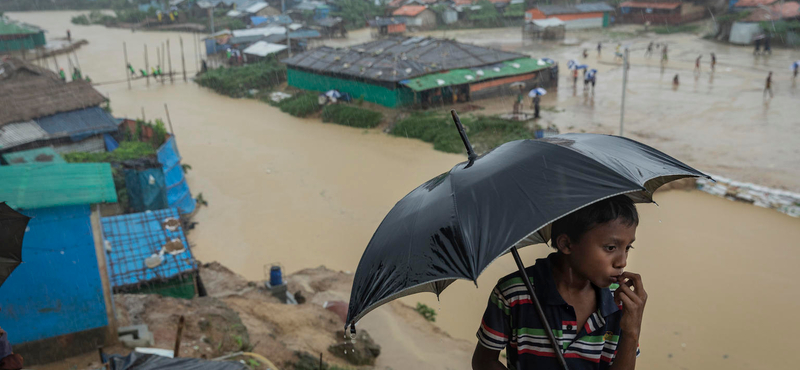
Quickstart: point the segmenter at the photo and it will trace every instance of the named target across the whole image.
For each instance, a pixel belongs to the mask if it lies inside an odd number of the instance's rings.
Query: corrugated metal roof
[[[619,4],[619,8],[627,7],[634,8],[657,9],[674,9],[680,6],[682,4],[679,2],[659,3],[651,2],[647,2],[630,1]]]
[[[323,72],[346,75],[361,79],[396,82],[446,70],[477,67],[525,57],[525,55],[509,52],[443,39],[420,37],[390,37],[344,48],[319,47],[283,60],[289,67],[302,68],[316,72]]]
[[[117,202],[117,196],[112,176],[110,163],[76,163],[74,164],[35,164],[12,166],[0,166],[0,200],[5,201],[14,208],[41,208],[58,206],[88,204],[107,202]]]
[[[114,117],[100,107],[89,108],[62,113],[36,119],[36,121],[43,130],[48,133],[50,137],[63,137],[68,136],[72,137],[81,136],[85,136],[102,133],[114,132],[118,130],[118,125]]]
[[[46,138],[47,134],[35,121],[28,121],[26,122],[22,122],[10,123],[0,127],[0,149],[8,149],[20,145]]]
[[[265,41],[260,41],[251,45],[247,48],[243,50],[243,53],[248,54],[264,57],[271,54],[277,53],[286,49],[288,46],[269,43]]]
[[[602,2],[600,3],[592,3],[576,4],[575,7],[583,12],[612,12],[616,10],[607,4]]]
[[[550,67],[553,64],[530,58],[520,58],[513,60],[504,62],[493,65],[480,68],[468,69],[457,69],[448,71],[443,73],[432,74],[400,82],[415,91],[422,91],[447,86],[465,84],[469,84],[496,78],[516,75],[533,72]]]
[[[44,147],[35,149],[4,154],[2,157],[9,165],[20,165],[38,163],[66,163],[62,157],[51,147]]]
[[[566,22],[554,17],[555,18],[540,19],[536,19],[529,22],[532,23],[539,27],[544,28],[556,26],[562,26],[566,24]]]
[[[254,26],[258,26],[263,24],[266,25],[276,24],[283,25],[287,25],[292,23],[292,19],[286,15],[277,15],[273,16],[254,16],[250,17],[251,21]]]
[[[369,20],[368,23],[371,27],[378,27],[391,25],[398,24],[404,24],[406,23],[404,18],[383,17],[385,18],[377,18],[373,20]]]
[[[605,3],[590,3],[586,4],[578,4],[573,6],[569,5],[543,5],[536,7],[536,8],[546,15],[569,14],[591,13],[598,12],[614,11],[615,9]]]
[[[17,21],[9,19],[9,18],[0,16],[0,35],[30,34],[34,34],[39,33],[44,31],[38,27],[32,25]]]
[[[423,5],[404,5],[393,12],[392,15],[397,16],[409,16],[414,17],[421,13],[427,9],[427,7]]]
[[[136,286],[143,283],[169,279],[181,274],[196,270],[197,266],[182,228],[180,224],[172,231],[163,224],[167,218],[180,219],[177,210],[173,208],[102,218],[101,222],[103,230],[104,244],[110,246],[109,259],[110,280],[113,288],[117,289]],[[183,249],[173,254],[165,252],[162,256],[163,260],[156,268],[148,268],[145,264],[145,259],[154,254],[158,254],[172,239],[179,240]]]

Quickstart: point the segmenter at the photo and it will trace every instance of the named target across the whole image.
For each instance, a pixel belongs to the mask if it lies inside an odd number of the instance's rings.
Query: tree
[[[480,9],[472,11],[471,10],[467,17],[468,19],[474,21],[476,26],[483,27],[490,27],[502,24],[500,16],[493,3],[487,0],[482,0],[475,4],[480,6]]]
[[[352,29],[364,27],[368,19],[373,19],[377,16],[382,16],[385,10],[385,6],[376,6],[372,1],[356,0],[339,0],[336,4],[340,10],[332,14],[335,16],[341,17],[345,23],[345,25],[348,29]]]

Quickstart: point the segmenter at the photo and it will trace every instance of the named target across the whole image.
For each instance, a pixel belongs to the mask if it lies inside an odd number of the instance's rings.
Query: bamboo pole
[[[194,53],[195,60],[196,72],[200,70],[199,60],[198,47],[198,40],[197,33],[193,31],[193,35]]]
[[[171,119],[169,113],[169,112],[166,102],[164,105],[168,122],[170,130],[170,134],[174,136],[173,125],[172,127]]]
[[[59,73],[60,69],[60,67],[59,65],[56,57],[54,53],[52,56],[56,66],[56,73]]]
[[[149,76],[150,78],[149,64],[147,52],[147,46],[145,43],[144,47],[145,67],[145,75],[147,83],[148,88],[149,86]]]
[[[162,42],[161,53],[161,62],[159,65],[159,69],[163,66],[165,70],[166,69],[166,65],[165,61],[166,57],[165,48],[165,44],[166,43]],[[160,74],[162,85],[165,81],[165,79],[162,72]]]
[[[123,42],[123,47],[125,62],[125,72],[127,79],[128,87],[130,91],[131,87],[131,80],[129,68],[128,69],[129,63],[128,61],[126,44],[127,43]]]
[[[167,45],[167,57],[169,68],[170,82],[174,84],[174,79],[172,67],[171,62],[171,51],[169,39],[168,39],[166,43]]]
[[[176,338],[173,354],[174,359],[179,357],[179,351],[181,342],[182,332],[184,327],[185,321],[185,319],[183,315],[181,315],[179,320]]]
[[[180,37],[179,39],[180,41],[181,53],[183,76],[185,82],[189,81],[187,79],[185,63],[184,51],[182,37]]]
[[[160,49],[156,47],[157,59],[156,63],[157,61],[156,72],[160,67],[160,62],[161,58]],[[159,76],[158,75],[154,75],[156,84],[159,80]],[[162,78],[162,82],[163,84],[163,80]]]
[[[77,54],[74,48],[73,51],[73,56],[75,57],[75,61],[78,69],[80,70],[82,75],[83,75],[83,71],[80,65]]]

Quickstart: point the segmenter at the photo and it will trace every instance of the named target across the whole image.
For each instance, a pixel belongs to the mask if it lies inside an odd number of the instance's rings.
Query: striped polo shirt
[[[556,252],[546,258],[540,259],[526,270],[550,326],[561,348],[570,370],[608,369],[613,362],[620,335],[620,321],[623,311],[613,302],[613,292],[619,286],[615,284],[608,288],[595,288],[598,308],[588,319],[583,327],[578,328],[575,309],[565,302],[557,290],[552,271],[552,265]],[[480,344],[492,350],[506,349],[507,367],[514,370],[531,369],[560,369],[551,344],[539,318],[534,305],[519,273],[515,272],[499,280],[492,292],[477,335]]]

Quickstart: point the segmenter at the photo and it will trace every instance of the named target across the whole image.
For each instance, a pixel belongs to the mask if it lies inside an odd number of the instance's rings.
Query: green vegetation
[[[700,26],[695,24],[683,24],[685,25],[667,26],[662,26],[654,27],[653,30],[656,34],[660,34],[685,33],[693,33],[697,32]]]
[[[269,59],[262,62],[245,65],[240,67],[223,68],[211,69],[194,80],[201,86],[207,87],[221,94],[233,97],[243,97],[248,95],[248,91],[252,89],[268,89],[286,80],[286,66],[273,59]]]
[[[373,19],[377,16],[383,16],[385,13],[385,6],[381,6],[375,5],[373,1],[353,0],[340,0],[335,3],[339,10],[340,11],[332,12],[332,16],[341,17],[345,23],[346,29],[358,29],[366,26],[366,19]]]
[[[367,128],[372,128],[378,125],[381,121],[383,117],[381,113],[374,111],[343,104],[326,105],[322,111],[322,118],[323,122],[331,122],[352,127]]]
[[[487,0],[481,0],[475,5],[479,5],[481,8],[473,11],[469,10],[467,14],[467,19],[473,21],[477,27],[495,27],[504,23],[500,15],[500,14],[492,3]]]
[[[525,13],[525,3],[518,3],[516,4],[511,4],[507,7],[503,13],[503,17],[509,18],[518,17],[524,17]]]
[[[247,25],[243,21],[239,19],[227,17],[220,18],[215,20],[216,29],[223,29],[227,28],[231,30],[235,30],[246,29]]]
[[[792,31],[797,32],[800,28],[800,21],[796,20],[780,20],[772,22],[767,21],[759,22],[759,26],[765,31],[773,33],[779,35],[784,35],[788,32]]]
[[[283,100],[278,103],[271,103],[280,108],[280,110],[293,116],[300,117],[306,117],[321,110],[318,100],[318,93],[314,92],[302,92]]]
[[[397,123],[391,131],[391,135],[417,138],[434,144],[434,149],[446,152],[455,153],[465,152],[463,144],[450,116],[438,113],[414,113],[409,117]],[[482,153],[509,141],[534,138],[534,132],[526,128],[524,123],[502,119],[495,116],[477,116],[465,115],[460,118],[468,133],[472,144],[477,152]]]
[[[427,321],[434,322],[436,321],[436,318],[437,312],[433,309],[426,305],[422,303],[418,302],[416,307],[415,310],[421,314]]]
[[[131,141],[123,141],[117,149],[112,152],[88,153],[90,152],[78,152],[68,153],[63,155],[64,159],[69,163],[80,163],[121,162],[127,160],[137,159],[156,155],[156,151],[150,143]]]

